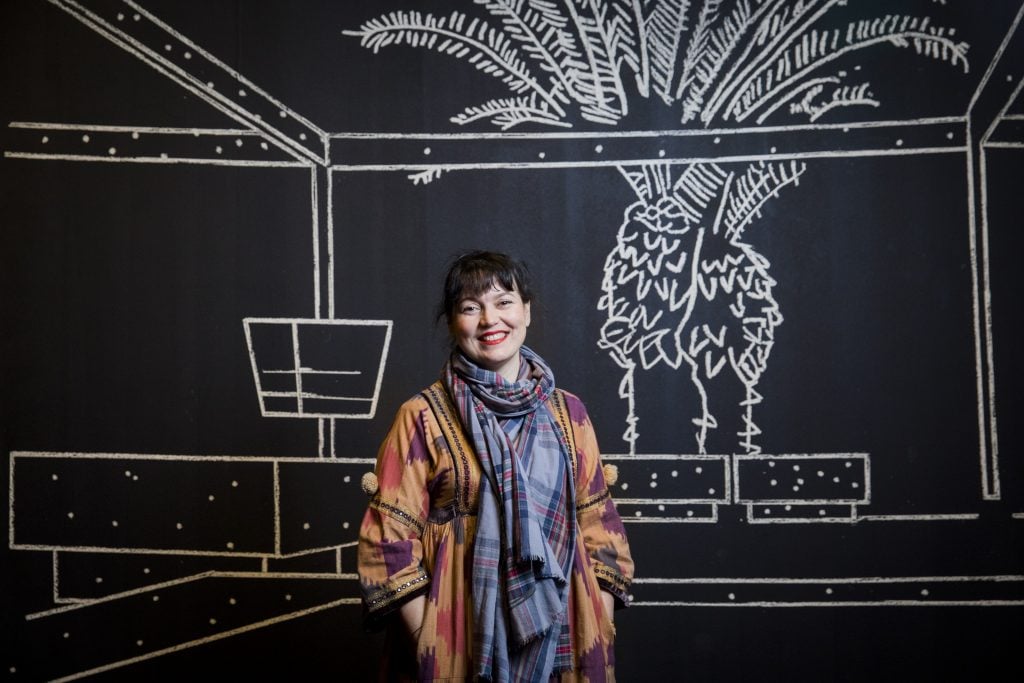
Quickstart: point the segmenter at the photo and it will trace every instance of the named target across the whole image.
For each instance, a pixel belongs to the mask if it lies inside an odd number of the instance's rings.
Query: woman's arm
[[[407,602],[400,607],[400,616],[413,642],[418,640],[423,625],[425,610],[426,596],[422,594]]]
[[[615,599],[613,595],[605,590],[601,590],[600,596],[601,598],[605,613],[608,617],[610,621],[614,623],[614,615]]]
[[[581,401],[571,394],[565,393],[566,401],[577,450],[577,521],[600,588],[603,602],[611,598],[613,607],[626,605],[629,599],[628,590],[633,576],[634,568],[624,527],[610,495],[602,466],[600,452],[592,424]]]
[[[423,413],[430,410],[424,399],[418,397],[407,402],[402,406],[379,452],[376,470],[377,490],[373,492],[361,526],[358,548],[358,569],[369,625],[380,624],[384,616],[396,612],[425,593],[429,585],[429,577],[422,563],[423,551],[420,539],[426,523],[429,507],[428,487],[436,460],[424,428]],[[418,617],[412,626],[418,628],[422,619],[422,601]]]

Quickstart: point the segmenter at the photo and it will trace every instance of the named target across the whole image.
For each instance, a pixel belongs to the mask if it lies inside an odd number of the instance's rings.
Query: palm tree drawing
[[[526,124],[570,128],[576,118],[609,126],[620,124],[638,97],[675,109],[681,126],[762,125],[768,118],[797,117],[813,123],[837,108],[880,105],[867,81],[854,82],[838,61],[846,54],[885,44],[968,70],[967,43],[955,40],[955,30],[932,24],[930,18],[899,14],[829,21],[846,0],[477,0],[487,14],[481,19],[456,10],[444,16],[401,10],[367,21],[358,30],[344,31],[372,50],[399,45],[426,48],[461,59],[505,84],[510,95],[466,107],[449,120],[462,126],[484,121],[505,130]],[[638,199],[624,210],[614,249],[606,257],[599,308],[607,314],[598,342],[623,372],[618,394],[628,403],[624,441],[634,454],[639,433],[634,394],[636,372],[660,365],[686,370],[699,398],[700,411],[692,420],[698,453],[707,453],[721,414],[709,387],[730,377],[742,385],[738,431],[715,440],[716,448],[759,453],[753,409],[763,399],[756,389],[771,354],[775,330],[783,322],[768,261],[746,237],[747,228],[759,218],[764,204],[789,185],[796,185],[806,169],[804,163],[753,163],[740,170],[709,162],[675,165],[655,162],[618,168]],[[413,178],[427,183],[440,174],[428,172]]]

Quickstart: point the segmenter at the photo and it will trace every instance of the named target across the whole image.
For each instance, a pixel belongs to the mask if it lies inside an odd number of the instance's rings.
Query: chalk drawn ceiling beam
[[[252,131],[257,132],[297,160],[322,164],[326,163],[326,133],[291,110],[237,72],[130,0],[48,0],[53,4],[199,98]]]
[[[227,129],[172,128],[66,124],[30,122],[11,122],[10,148],[3,156],[10,158],[133,163],[202,164],[226,166],[286,167],[311,167],[310,161],[296,160],[295,156],[268,142],[263,134],[251,130]]]
[[[1005,115],[995,126],[984,144],[988,148],[1009,148],[1024,149],[1024,115]]]
[[[961,116],[910,120],[735,129],[654,131],[634,133],[568,133],[535,134],[497,133],[435,135],[419,134],[335,134],[330,137],[332,170],[350,171],[423,170],[430,168],[461,169],[597,167],[652,163],[743,162],[772,159],[827,158],[962,153],[966,150],[965,120]]]
[[[1020,93],[1020,83],[1024,76],[1019,71],[1020,66],[1024,61],[1024,5],[1022,5],[981,79],[968,105],[966,115],[974,129],[974,135],[982,135],[988,125],[995,126],[1006,115],[1010,106]]]

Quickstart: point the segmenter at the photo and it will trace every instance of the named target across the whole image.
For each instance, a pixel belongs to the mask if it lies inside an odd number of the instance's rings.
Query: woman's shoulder
[[[405,400],[399,407],[397,411],[397,415],[418,414],[430,409],[430,402],[427,396],[427,392],[435,391],[439,386],[435,384],[423,389]]]
[[[574,422],[581,424],[589,420],[588,414],[584,403],[580,397],[569,391],[558,387],[557,391],[563,398],[571,420]]]

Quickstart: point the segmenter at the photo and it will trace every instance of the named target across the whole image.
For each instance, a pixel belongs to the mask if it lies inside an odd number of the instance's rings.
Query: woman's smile
[[[482,335],[479,338],[481,342],[487,345],[497,345],[504,341],[508,336],[508,331],[498,331],[496,332],[489,332]]]

